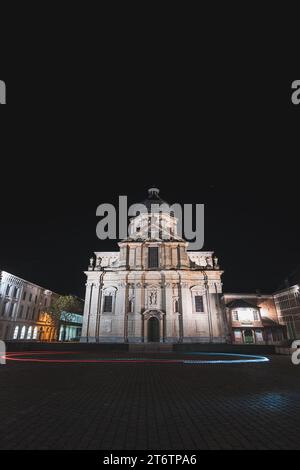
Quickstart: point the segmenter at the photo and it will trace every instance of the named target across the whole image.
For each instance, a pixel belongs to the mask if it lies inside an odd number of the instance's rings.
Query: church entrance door
[[[159,342],[160,338],[160,333],[159,328],[160,330],[159,320],[156,318],[155,317],[151,317],[148,321],[148,342]]]

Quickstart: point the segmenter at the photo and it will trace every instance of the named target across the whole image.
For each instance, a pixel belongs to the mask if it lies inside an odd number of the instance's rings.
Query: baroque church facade
[[[140,213],[130,221],[128,238],[118,243],[119,251],[111,252],[95,252],[96,262],[93,257],[85,274],[87,278],[83,324],[81,342],[118,342],[135,343],[158,342],[172,343],[189,342],[225,342],[228,338],[226,315],[222,306],[222,283],[221,278],[223,273],[213,252],[199,251],[188,251],[188,242],[177,235],[177,219],[171,211],[153,209],[153,205],[164,204],[157,188],[151,188],[147,198],[143,203],[147,209],[147,213]]]

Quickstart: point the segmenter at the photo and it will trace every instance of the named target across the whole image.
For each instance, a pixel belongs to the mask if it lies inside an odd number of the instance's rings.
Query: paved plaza
[[[209,449],[300,449],[300,366],[294,366],[287,356],[269,356],[270,362],[233,364],[189,364],[178,361],[194,357],[177,353],[154,353],[104,352],[82,352],[73,356],[62,354],[55,357],[80,360],[116,359],[135,358],[135,362],[10,362],[0,366],[0,449],[147,449],[178,450]]]

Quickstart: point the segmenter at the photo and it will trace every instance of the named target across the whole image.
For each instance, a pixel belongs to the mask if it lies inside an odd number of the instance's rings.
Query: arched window
[[[109,313],[113,314],[115,310],[115,302],[116,298],[117,290],[114,286],[108,286],[103,289],[102,310],[103,313]]]
[[[20,339],[24,339],[25,338],[26,328],[27,327],[23,326],[21,332]]]
[[[103,311],[106,312],[112,312],[113,302],[113,297],[110,295],[105,295],[104,298],[104,304]]]
[[[33,331],[33,334],[32,339],[36,340],[37,338],[37,336],[38,330],[36,326]]]
[[[14,330],[13,338],[14,340],[18,338],[19,330],[19,326],[16,326]]]
[[[204,312],[203,296],[201,295],[195,295],[195,311],[198,312]]]
[[[32,333],[32,328],[31,325],[28,329],[27,334],[27,339],[31,339]]]

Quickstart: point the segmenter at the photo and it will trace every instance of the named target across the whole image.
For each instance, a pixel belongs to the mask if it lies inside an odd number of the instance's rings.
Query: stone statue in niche
[[[150,306],[156,305],[157,303],[157,292],[155,291],[151,291],[149,297],[149,302]]]
[[[92,270],[93,270],[94,264],[94,258],[92,257],[90,258],[90,262],[89,269]]]

